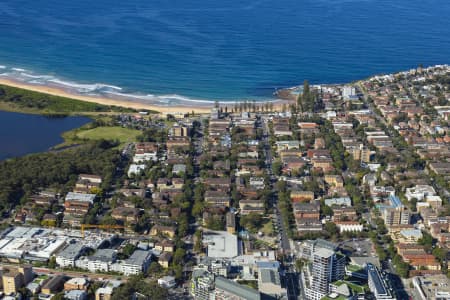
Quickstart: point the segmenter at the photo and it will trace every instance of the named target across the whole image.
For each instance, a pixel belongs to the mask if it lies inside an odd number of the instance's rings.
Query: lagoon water
[[[63,142],[61,135],[64,132],[81,126],[89,122],[90,118],[83,117],[48,118],[43,116],[0,111],[0,160],[12,157],[16,157],[31,153],[45,151],[53,146]]]
[[[169,98],[213,99],[232,100],[271,97],[274,88],[290,86],[308,79],[314,83],[337,83],[350,81],[381,73],[405,70],[421,64],[428,65],[450,63],[450,0],[214,0],[210,1],[190,0],[93,0],[62,1],[58,0],[1,0],[0,5],[0,64],[6,66],[1,73],[15,72],[27,77],[33,71],[33,81],[46,80],[71,81],[70,85],[100,83],[121,87],[121,92],[138,92],[144,95],[165,95]],[[94,94],[100,86],[81,86]]]

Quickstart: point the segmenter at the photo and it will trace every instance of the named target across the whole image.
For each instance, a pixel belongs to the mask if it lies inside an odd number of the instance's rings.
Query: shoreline
[[[180,100],[172,105],[169,103],[160,105],[152,102],[152,100],[147,100],[140,98],[145,96],[122,94],[124,95],[110,93],[111,97],[104,94],[98,95],[85,95],[65,87],[56,85],[46,85],[34,84],[11,78],[0,77],[0,85],[8,86],[36,92],[72,99],[109,106],[115,106],[139,110],[149,110],[156,111],[163,114],[185,114],[193,112],[198,113],[209,113],[215,104],[215,101],[198,101]],[[260,104],[269,102],[273,103],[275,109],[280,109],[283,104],[289,104],[290,100],[278,98],[271,101],[256,101]],[[236,103],[244,102],[246,101],[231,101],[229,102],[223,101],[218,104],[223,108],[227,107],[230,109],[234,107]]]
[[[78,100],[105,105],[117,106],[139,110],[153,110],[162,113],[189,113],[194,110],[197,113],[204,113],[209,112],[213,104],[209,105],[181,106],[177,105],[165,107],[143,102],[137,99],[131,100],[115,98],[112,97],[84,95],[76,94],[62,88],[30,84],[10,79],[0,78],[0,84],[31,91]]]
[[[113,106],[127,108],[137,110],[148,110],[164,114],[171,114],[176,115],[187,114],[193,112],[203,114],[210,113],[212,108],[218,103],[220,108],[226,108],[230,111],[238,105],[244,103],[254,104],[261,106],[267,103],[271,103],[274,111],[281,111],[284,107],[296,102],[298,93],[296,91],[301,89],[302,85],[287,87],[276,90],[274,94],[275,98],[268,100],[244,100],[230,101],[196,100],[187,98],[177,95],[162,95],[160,96],[123,93],[120,87],[102,84],[79,84],[61,81],[57,79],[47,80],[43,83],[29,82],[20,78],[16,78],[5,74],[0,74],[0,85],[8,86],[25,90],[76,100],[108,106]],[[387,76],[392,76],[410,72],[410,71],[401,71],[390,74],[382,74],[370,76],[366,80]],[[351,83],[341,84],[314,84],[311,86],[341,86],[354,83],[365,79],[361,79]],[[440,65],[429,66],[426,68],[448,68],[448,64],[438,64]],[[18,72],[23,76],[25,70],[12,68],[13,71]],[[40,77],[27,74],[28,77]],[[93,91],[99,92],[94,94]]]

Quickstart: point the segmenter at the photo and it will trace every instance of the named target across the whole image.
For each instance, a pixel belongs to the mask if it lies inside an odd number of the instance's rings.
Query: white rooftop
[[[71,201],[71,200],[75,201],[88,202],[92,204],[96,196],[95,194],[86,194],[70,192],[66,195],[65,201]]]
[[[66,283],[69,284],[81,286],[87,285],[88,284],[88,280],[86,278],[82,277],[75,277],[77,278],[73,278],[67,281]]]
[[[208,244],[207,253],[208,257],[219,258],[232,258],[238,256],[240,251],[239,250],[238,240],[237,236],[229,233],[225,231],[206,231],[203,236],[203,242]]]
[[[48,258],[58,252],[65,253],[66,249],[62,250],[69,241],[79,243],[81,247],[88,247],[96,249],[103,243],[114,237],[114,234],[103,232],[95,232],[86,231],[83,239],[77,230],[61,229],[53,229],[34,227],[15,227],[0,240],[0,256],[17,258],[26,257],[39,259]]]
[[[145,170],[145,166],[146,167],[144,164],[131,164],[129,167],[128,173],[129,177],[131,174],[137,174],[141,171]]]
[[[334,253],[334,251],[324,248],[320,248],[314,252],[314,255],[317,255],[321,257],[326,258],[332,256]]]
[[[401,235],[402,235],[406,238],[411,238],[418,239],[422,238],[422,234],[421,230],[417,229],[405,229],[400,231]]]

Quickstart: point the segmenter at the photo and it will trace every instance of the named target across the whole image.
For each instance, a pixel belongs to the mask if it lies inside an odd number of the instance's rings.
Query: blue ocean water
[[[275,88],[295,85],[307,79],[314,83],[341,83],[363,78],[371,75],[408,69],[420,64],[429,65],[450,63],[450,0],[223,0],[219,1],[183,0],[89,0],[66,1],[54,0],[1,0],[0,5],[0,64],[32,71],[36,74],[47,74],[60,80],[87,84],[102,83],[122,87],[124,91],[155,95],[174,94],[195,99],[208,99],[233,100],[271,97]]]

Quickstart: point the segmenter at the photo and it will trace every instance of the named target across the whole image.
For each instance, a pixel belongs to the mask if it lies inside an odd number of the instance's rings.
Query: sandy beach
[[[185,114],[193,111],[196,113],[208,113],[214,105],[214,101],[208,102],[185,101],[179,104],[173,104],[161,105],[150,103],[142,99],[136,97],[116,96],[107,97],[103,95],[96,96],[92,95],[85,95],[70,91],[70,90],[62,87],[54,86],[32,84],[8,78],[0,78],[0,84],[43,93],[58,96],[105,105],[110,105],[124,107],[139,110],[153,110],[165,114]],[[283,105],[291,103],[291,101],[287,100],[278,99],[273,101],[273,105],[274,109],[280,111]],[[236,102],[221,102],[220,107],[226,107],[230,110],[234,107]]]
[[[89,96],[72,93],[61,88],[28,84],[8,79],[0,78],[0,84],[19,88],[39,92],[57,96],[65,97],[105,105],[111,105],[135,109],[139,110],[140,109],[152,110],[164,113],[171,113],[175,114],[184,113],[188,113],[194,111],[197,113],[205,113],[209,112],[214,103],[212,101],[210,106],[209,104],[196,105],[196,103],[187,103],[186,106],[161,106],[144,103],[141,101],[133,99],[128,100],[97,96]]]

